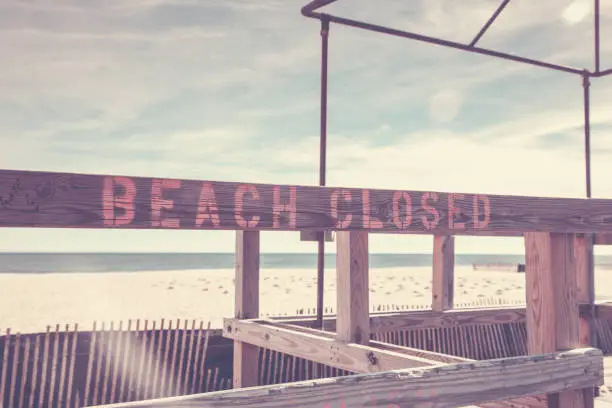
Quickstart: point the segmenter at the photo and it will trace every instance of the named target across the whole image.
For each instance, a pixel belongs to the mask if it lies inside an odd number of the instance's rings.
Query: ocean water
[[[0,253],[0,273],[75,273],[92,272],[99,273],[178,270],[218,269],[234,268],[234,253],[228,253]],[[262,268],[277,269],[298,269],[317,268],[317,254],[273,253],[263,253],[260,259]],[[413,267],[432,265],[432,254],[370,254],[370,268]],[[456,254],[455,261],[456,266],[470,266],[474,264],[501,263],[511,264],[524,263],[524,255],[466,254]],[[335,268],[335,254],[329,253],[325,257],[326,267]],[[612,256],[599,256],[595,261],[599,264],[612,264]]]
[[[0,253],[0,273],[44,273],[67,272],[110,272],[214,269],[226,269],[234,267],[234,253],[228,253]],[[261,268],[280,269],[298,269],[317,268],[317,254],[265,253],[260,256]],[[406,267],[431,266],[432,258],[430,254],[370,254],[370,264],[371,268]],[[471,265],[475,263],[515,263],[524,262],[523,255],[467,255],[457,254],[456,265]],[[335,254],[329,253],[325,257],[326,267],[335,267]]]

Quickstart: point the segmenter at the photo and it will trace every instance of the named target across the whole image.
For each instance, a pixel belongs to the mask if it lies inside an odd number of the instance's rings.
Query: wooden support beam
[[[235,291],[235,318],[240,319],[250,319],[259,317],[259,294],[260,238],[259,231],[236,231]],[[251,344],[235,340],[233,359],[233,380],[234,388],[249,387],[258,385],[258,363],[259,351],[257,347]]]
[[[370,333],[382,333],[394,331],[429,328],[480,325],[510,323],[525,321],[525,307],[503,306],[494,308],[481,308],[448,310],[443,312],[427,310],[423,311],[411,311],[395,313],[379,313],[370,315]],[[314,327],[315,319],[311,317],[272,318],[275,322],[286,323],[309,327]],[[324,319],[324,329],[330,331],[336,331],[336,319],[330,316]]]
[[[524,322],[526,317],[526,310],[524,306],[502,306],[493,308],[494,307],[449,310],[442,312],[427,310],[411,311],[395,313],[371,313],[370,318],[370,327],[371,333],[381,333],[406,330],[432,328],[513,323]],[[580,312],[581,316],[593,315],[605,319],[612,319],[612,303],[596,302],[592,312],[589,304],[580,304]],[[289,317],[284,316],[269,318],[273,321],[306,327],[313,327],[316,320],[312,317],[297,316]],[[324,329],[328,331],[335,331],[336,321],[334,316],[329,316],[324,319]]]
[[[301,230],[300,233],[300,241],[304,241],[307,242],[312,241],[317,242],[319,239],[319,234],[324,233],[325,242],[334,242],[334,231],[323,231],[305,230]]]
[[[599,234],[594,234],[594,240],[593,244],[596,245],[612,245],[612,233],[597,233]]]
[[[282,407],[307,408],[318,408],[344,406],[349,407],[383,407],[396,406],[422,408],[426,407],[451,408],[476,404],[486,401],[499,401],[532,395],[542,392],[557,392],[595,386],[603,383],[603,357],[601,351],[594,349],[578,349],[569,351],[533,356],[524,356],[502,359],[437,366],[314,380],[293,383],[216,392],[151,401],[117,404],[106,408],[184,406],[203,408],[237,407],[266,408]]]
[[[454,288],[454,260],[455,256],[454,243],[454,237],[449,235],[435,235],[433,249],[433,268],[432,291],[432,309],[436,311],[443,311],[453,308]]]
[[[224,337],[240,341],[330,366],[358,373],[374,372],[413,367],[422,367],[438,363],[427,359],[379,350],[375,348],[358,344],[342,342],[332,338],[300,332],[262,323],[232,319],[224,319]]]
[[[575,238],[572,234],[538,233],[525,233],[526,265],[527,325],[528,349],[530,354],[539,354],[579,347],[580,343],[579,330],[579,310],[575,295],[576,290]],[[565,407],[584,408],[593,407],[593,388],[586,390],[575,390],[549,395],[549,407]]]
[[[587,234],[577,234],[574,239],[575,274],[576,296],[576,301],[582,305],[587,305],[589,313],[580,317],[579,330],[579,338],[581,346],[591,346],[596,347],[594,333],[593,318],[595,306],[594,272],[593,253],[593,246],[591,241],[591,237]]]
[[[389,351],[415,357],[424,358],[432,362],[432,364],[454,364],[464,362],[470,362],[474,360],[464,358],[425,350],[376,341],[370,341],[370,346],[385,351]],[[539,396],[531,396],[518,399],[513,399],[506,401],[501,401],[479,404],[480,408],[539,408],[543,406],[544,397]],[[266,321],[273,326],[333,339],[335,334],[316,329],[274,322]]]
[[[588,313],[580,315],[579,322],[579,344],[583,347],[598,347],[597,342],[594,317],[595,311],[595,288],[594,269],[593,236],[590,234],[577,234],[574,236],[575,280],[575,294],[576,300],[582,307],[587,306]],[[593,390],[595,397],[599,396],[599,388]]]
[[[433,364],[449,364],[461,362],[472,361],[468,359],[421,349],[414,348],[403,346],[398,346],[393,344],[370,340],[369,346],[384,351],[389,351],[428,360]],[[312,335],[329,339],[335,339],[335,333],[323,331],[317,329],[281,323],[270,320],[260,320],[256,322],[264,323],[269,326],[281,328],[288,330]]]
[[[364,231],[340,231],[337,235],[337,259],[336,263],[337,289],[337,339],[341,341],[367,345],[370,338],[369,301],[369,280],[368,233]]]
[[[600,304],[595,305],[595,317],[612,320],[612,303],[604,303]]]

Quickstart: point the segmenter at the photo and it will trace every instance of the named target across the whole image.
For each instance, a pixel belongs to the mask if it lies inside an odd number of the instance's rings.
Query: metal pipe
[[[600,71],[600,0],[594,0],[594,43],[595,65],[595,73]]]
[[[588,76],[595,77],[604,77],[608,75],[612,74],[612,68],[608,69],[594,73],[592,73]]]
[[[511,0],[504,0],[492,15],[470,43],[470,47],[474,47],[481,38],[486,32],[508,4]],[[597,1],[599,0],[594,0]]]
[[[590,135],[590,79],[589,74],[585,72],[583,76],[584,104],[584,133],[585,149],[586,183],[586,194],[587,198],[591,198],[591,178]]]
[[[327,139],[327,91],[328,69],[328,50],[329,26],[329,20],[321,19],[321,86],[320,127],[320,145],[319,178],[319,186],[326,186],[326,161]],[[317,290],[317,307],[316,326],[322,329],[323,325],[324,293],[324,277],[325,255],[325,232],[319,232],[318,237]]]
[[[545,62],[501,52],[478,47],[474,47],[456,42],[423,35],[382,26],[327,14],[312,12],[305,16],[318,19],[327,19],[331,22],[352,27],[414,40],[483,55],[485,55],[507,60],[550,69],[557,71],[580,75],[584,75],[584,70]]]
[[[338,0],[313,0],[301,8],[301,14],[307,17],[314,17],[315,11],[318,9],[333,3],[337,1]]]
[[[590,154],[591,150],[590,141],[590,77],[589,73],[585,71],[583,78],[584,116],[584,126],[586,185],[586,197],[590,199],[592,195],[591,182],[591,159]],[[594,299],[590,297],[594,295],[595,291],[594,284],[594,253],[593,248],[594,238],[594,234],[587,234],[589,240],[588,261],[587,265],[589,277],[589,287],[586,289],[590,292],[589,300],[590,306],[589,308],[591,317],[588,320],[589,336],[592,347],[597,347],[597,338],[593,318],[595,311]],[[595,397],[599,397],[599,388],[594,386],[593,393]]]

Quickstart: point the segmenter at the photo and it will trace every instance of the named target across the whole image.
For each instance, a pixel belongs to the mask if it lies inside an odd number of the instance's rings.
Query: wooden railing
[[[555,353],[482,361],[387,371],[336,378],[234,390],[155,401],[147,401],[105,406],[109,408],[190,406],[195,408],[238,407],[268,408],[274,407],[320,408],[340,406],[353,407],[384,407],[395,406],[426,407],[431,406],[451,408],[494,401],[500,401],[534,395],[544,392],[551,393],[602,385],[603,357],[599,350],[588,348]]]
[[[223,330],[206,330],[204,323],[177,319],[170,325],[171,321],[128,321],[102,325],[98,322],[91,331],[71,326],[62,331],[55,325],[45,333],[21,334],[7,329],[0,337],[0,399],[9,407],[23,408],[33,406],[81,407],[86,405],[122,402],[221,390],[232,388],[232,342],[221,338]],[[502,358],[526,354],[525,304],[501,305],[500,300],[491,298],[458,305],[464,309],[439,312],[424,309],[424,305],[374,305],[370,307],[371,339],[378,348],[382,343],[434,351],[472,359]],[[347,375],[347,371],[265,348],[259,348],[259,384],[264,385],[298,381],[323,377]],[[612,308],[609,303],[595,304],[594,318],[597,322],[597,345],[605,353],[612,353]],[[295,316],[283,316],[267,317],[271,322],[311,328],[316,320],[311,316],[300,316],[299,313],[316,313],[311,309],[298,309]],[[170,371],[188,386],[170,388],[163,381]],[[115,356],[126,362],[131,372],[127,374],[104,362],[112,361]],[[335,316],[329,316],[324,320],[326,331],[335,331]],[[170,349],[177,348],[176,356],[171,351],[164,353],[168,341]],[[326,313],[335,313],[334,308],[328,308]],[[388,314],[377,310],[394,310]],[[205,369],[200,366],[205,359]]]
[[[495,382],[483,380],[472,387],[468,397],[458,390],[454,393],[440,390],[440,406],[461,405],[573,389],[558,395],[564,404],[579,401],[581,406],[593,398],[592,387],[601,382],[601,372],[594,370],[592,381],[564,376],[582,370],[593,370],[602,356],[593,351],[556,353],[561,350],[593,345],[592,319],[595,313],[609,308],[595,308],[594,301],[592,253],[593,234],[597,243],[604,243],[612,230],[612,200],[592,199],[568,199],[392,190],[354,189],[234,183],[206,181],[11,171],[0,171],[0,227],[236,230],[236,288],[235,319],[227,321],[223,334],[234,341],[234,388],[256,386],[259,378],[258,359],[260,347],[294,354],[344,370],[365,372],[407,368],[435,362],[454,365],[432,369],[419,368],[424,373],[471,373],[463,378],[448,377],[471,388],[471,375],[482,371],[490,379],[506,370],[525,368],[523,375],[514,374],[523,381],[505,390],[494,388]],[[485,323],[488,318],[481,312],[468,316],[453,313],[454,235],[523,236],[525,241],[527,351],[534,356],[503,363],[465,361],[460,357],[372,341],[371,336],[379,330],[433,323],[437,325]],[[337,316],[332,334],[278,321],[259,321],[259,255],[260,231],[337,231]],[[433,234],[432,297],[432,314],[420,317],[399,313],[386,317],[370,317],[368,291],[368,233]],[[327,381],[329,393],[339,385],[362,383],[378,401],[391,397],[380,395],[384,383],[380,375]],[[287,387],[296,392],[290,405],[309,406],[317,399],[314,387]],[[529,372],[529,366],[546,367],[559,372],[562,383],[548,383]],[[522,319],[522,310],[507,309],[506,319]],[[496,390],[490,397],[478,392],[480,386]],[[515,401],[495,406],[518,406]],[[402,394],[407,401],[421,398]],[[421,388],[427,389],[427,381],[422,381]],[[472,374],[467,367],[479,368]],[[314,390],[312,396],[304,390]]]
[[[529,197],[418,191],[319,187],[150,178],[23,171],[0,170],[0,227],[75,228],[257,230],[291,231],[304,230],[368,231],[378,233],[430,234],[436,236],[459,235],[521,236],[526,232],[612,234],[612,200]]]

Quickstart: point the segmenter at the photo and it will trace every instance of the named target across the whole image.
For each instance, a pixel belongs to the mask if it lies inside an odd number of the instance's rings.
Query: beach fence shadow
[[[92,331],[80,331],[78,326],[48,327],[46,333],[20,334],[6,330],[4,336],[0,337],[0,406],[7,408],[46,407],[44,408],[77,407],[183,395],[228,389],[232,388],[233,342],[222,337],[220,329],[210,329],[210,323],[192,320],[163,320],[158,321],[134,320],[125,322],[95,323]],[[478,360],[509,357],[527,354],[525,321],[515,321],[510,323],[471,325],[452,327],[407,329],[372,333],[373,340],[422,349]],[[353,374],[346,371],[305,360],[260,347],[259,354],[259,384],[264,385]],[[598,345],[604,353],[612,353],[612,321],[597,316],[594,320]],[[429,309],[426,305],[389,305],[372,305],[372,314]],[[496,299],[483,299],[477,302],[459,304],[456,308],[518,306],[522,304]],[[316,313],[316,308],[296,310],[295,317],[313,317]],[[325,315],[334,316],[334,309],[327,307]],[[285,318],[287,313],[278,313]]]

